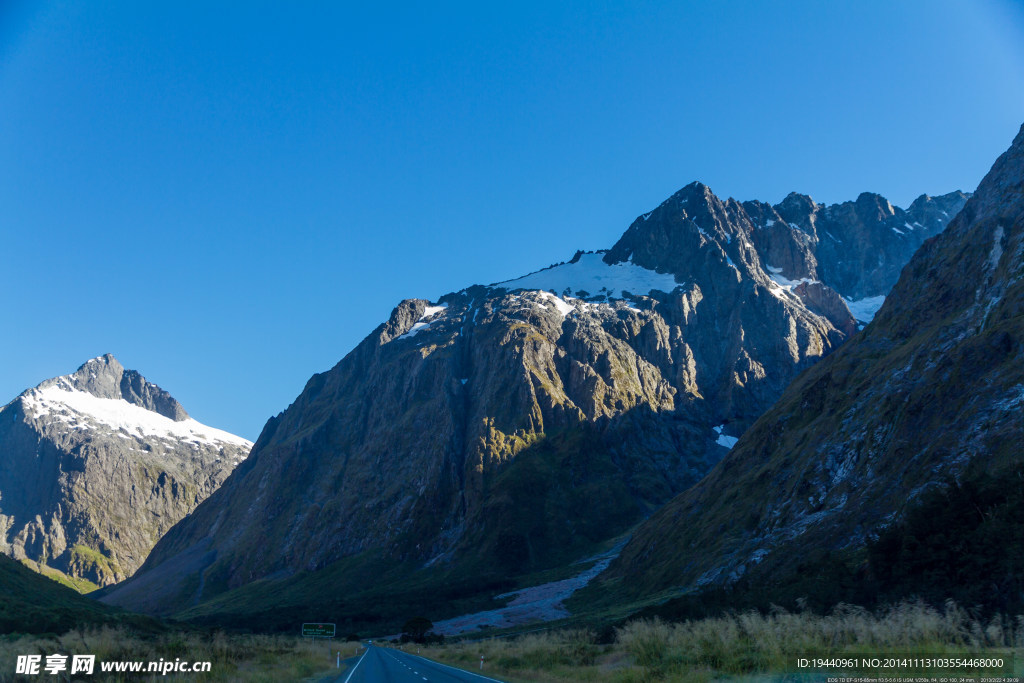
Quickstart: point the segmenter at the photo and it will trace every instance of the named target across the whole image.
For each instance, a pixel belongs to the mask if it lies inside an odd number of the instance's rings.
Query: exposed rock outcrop
[[[925,242],[906,268],[873,322],[859,336],[794,381],[781,398],[740,440],[727,457],[698,485],[676,498],[646,522],[593,589],[638,595],[671,588],[729,584],[754,566],[779,578],[813,550],[828,552],[861,546],[874,531],[902,516],[923,493],[965,473],[969,467],[992,474],[1021,461],[1024,431],[1024,233],[1024,127],[1008,150],[1000,157],[948,229]],[[848,210],[871,217],[891,215],[886,203],[863,196]],[[945,215],[928,207],[922,222]],[[962,558],[965,568],[976,558]]]
[[[832,209],[791,197],[779,207],[719,199],[707,187],[694,182],[634,222],[610,252],[577,254],[571,261],[514,280],[448,294],[435,303],[409,299],[330,371],[314,376],[290,408],[268,422],[250,456],[215,494],[163,538],[137,576],[103,596],[109,602],[155,612],[174,612],[260,579],[279,580],[346,562],[350,574],[376,557],[417,568],[463,567],[465,576],[512,576],[571,561],[632,526],[670,498],[698,481],[743,431],[777,399],[794,376],[840,346],[857,326],[839,291],[822,281],[815,223]],[[878,261],[874,240],[900,240],[886,224],[897,214],[861,215],[850,231],[867,231],[860,243]],[[860,282],[849,292],[875,292]]]
[[[12,557],[103,586],[127,578],[140,566],[157,539],[215,490],[252,447],[249,441],[195,422],[172,396],[134,371],[125,369],[111,355],[91,359],[72,374],[47,380],[0,409],[0,551]]]

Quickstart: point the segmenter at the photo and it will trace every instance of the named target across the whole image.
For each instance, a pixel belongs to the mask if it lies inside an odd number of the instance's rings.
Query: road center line
[[[504,682],[466,670],[444,664],[430,659],[407,653],[403,653],[405,656],[412,657],[423,660],[428,663],[447,668],[460,673],[461,674],[467,674],[478,678],[496,683],[504,683]]]
[[[343,683],[348,683],[354,673],[365,657],[369,652],[369,648],[367,648],[363,655],[362,655],[348,675]]]

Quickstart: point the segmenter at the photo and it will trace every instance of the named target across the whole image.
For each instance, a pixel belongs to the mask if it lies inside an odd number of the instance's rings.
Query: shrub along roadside
[[[515,638],[460,642],[422,649],[423,655],[477,672],[481,654],[485,659],[485,672],[513,681],[678,681],[697,680],[762,673],[793,672],[797,656],[833,654],[919,654],[1002,652],[1012,648],[1024,650],[1024,617],[978,619],[951,602],[940,609],[919,602],[902,603],[876,613],[842,604],[826,615],[778,610],[768,614],[751,611],[671,624],[656,618],[634,620],[617,629],[614,643],[599,645],[593,631],[580,629],[528,634]]]

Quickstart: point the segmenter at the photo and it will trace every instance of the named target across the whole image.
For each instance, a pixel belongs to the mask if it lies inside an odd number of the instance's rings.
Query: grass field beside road
[[[53,677],[42,675],[27,678],[15,676],[17,657],[21,655],[41,655],[44,664],[48,655],[57,654],[68,655],[83,654],[96,656],[95,673],[81,680],[77,675],[73,680],[108,681],[135,681],[150,680],[213,683],[278,683],[284,681],[316,681],[337,674],[336,653],[340,650],[342,659],[352,656],[359,644],[303,639],[291,636],[240,635],[216,633],[170,631],[153,636],[138,636],[121,627],[103,627],[93,629],[73,630],[60,636],[12,635],[0,637],[0,682]],[[191,662],[212,662],[209,673],[170,674],[100,673],[100,662],[125,661],[155,662],[160,660],[172,662],[178,659]]]
[[[852,606],[840,606],[828,615],[779,611],[765,615],[749,612],[671,624],[655,619],[630,622],[603,639],[585,628],[527,634],[519,637],[460,642],[421,648],[423,656],[478,672],[481,655],[485,656],[483,673],[513,682],[526,681],[550,682],[563,681],[628,683],[755,678],[794,672],[797,656],[973,653],[1016,653],[1015,672],[1020,675],[1024,650],[1024,616],[978,620],[951,602],[941,611],[919,603],[903,603],[875,614]]]

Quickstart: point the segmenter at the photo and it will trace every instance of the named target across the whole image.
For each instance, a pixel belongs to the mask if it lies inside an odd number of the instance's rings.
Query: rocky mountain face
[[[672,501],[645,523],[592,590],[636,596],[665,589],[729,584],[753,570],[776,577],[792,575],[795,562],[812,554],[861,547],[872,534],[904,516],[924,495],[968,474],[996,477],[1022,459],[1024,377],[1024,127],[1008,151],[1000,157],[948,229],[926,242],[912,259],[873,322],[860,335],[794,381],[780,400],[744,434],[732,451],[701,483]],[[966,567],[980,558],[957,558]]]
[[[926,239],[941,232],[967,201],[969,195],[958,191],[937,197],[919,196],[906,211],[893,206],[883,196],[863,192],[856,201],[827,206],[814,203],[809,197],[793,193],[773,208],[758,202],[746,202],[743,207],[766,228],[754,233],[759,249],[767,262],[774,265],[773,271],[790,280],[819,280],[841,294],[847,302],[856,302],[852,308],[856,314],[859,305],[871,305],[871,300],[887,294],[895,284],[903,267]]]
[[[50,575],[58,573],[104,586],[125,579],[140,566],[157,540],[215,490],[250,450],[252,442],[196,422],[172,396],[134,371],[124,369],[112,355],[91,359],[72,374],[47,380],[0,409],[0,551]]]
[[[461,567],[472,577],[519,575],[571,562],[637,523],[657,507],[698,481],[799,373],[840,346],[858,327],[845,298],[881,297],[918,242],[946,225],[930,217],[956,213],[964,196],[922,197],[906,213],[869,194],[854,203],[825,207],[794,194],[778,206],[719,199],[705,186],[694,182],[634,222],[609,252],[579,253],[570,261],[521,278],[444,295],[437,303],[408,299],[334,368],[313,377],[291,407],[268,422],[249,457],[216,493],[162,539],[138,574],[102,599],[139,610],[173,612],[259,579],[278,580],[344,563],[353,571],[380,557],[425,572]],[[872,265],[857,278],[832,254]],[[824,244],[825,239],[849,241],[843,251]]]

